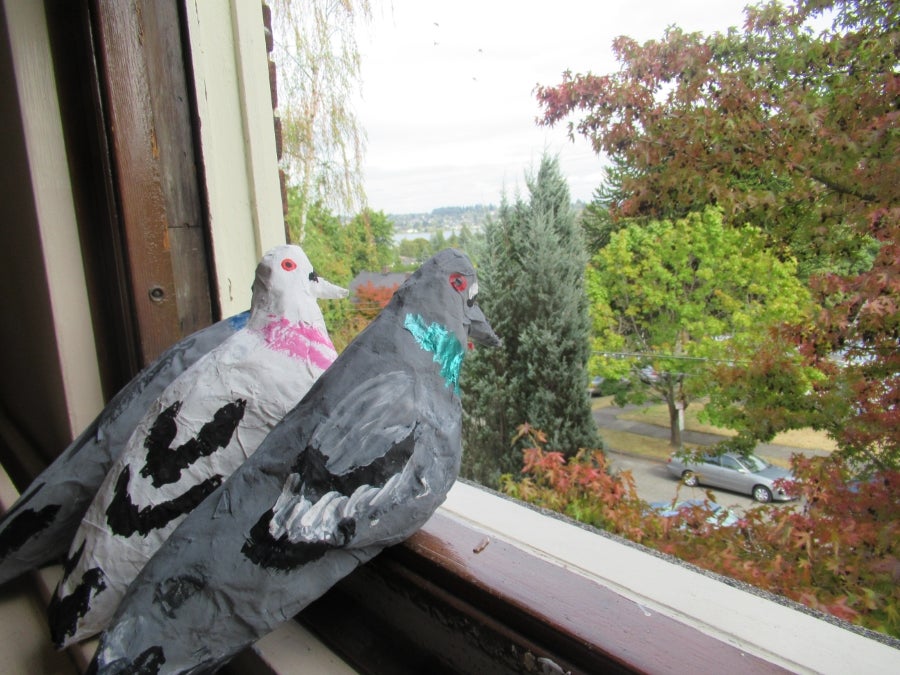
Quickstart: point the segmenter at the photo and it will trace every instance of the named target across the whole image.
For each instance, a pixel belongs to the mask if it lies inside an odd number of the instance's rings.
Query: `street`
[[[671,502],[677,496],[678,500],[707,498],[707,491],[714,491],[716,502],[738,513],[743,513],[744,509],[756,503],[751,497],[717,489],[700,486],[693,488],[681,485],[677,479],[668,472],[664,463],[641,457],[608,451],[607,455],[612,471],[630,470],[634,478],[639,497],[648,502]]]
[[[664,462],[624,453],[607,448],[606,452],[613,471],[631,470],[639,497],[648,502],[670,502],[677,497],[679,501],[690,499],[707,499],[707,492],[713,492],[717,503],[740,514],[756,503],[749,495],[743,495],[716,488],[699,487],[691,488],[679,483],[668,471]],[[638,421],[620,418],[621,411],[634,409],[639,406],[629,405],[624,408],[614,406],[596,407],[591,411],[602,436],[603,429],[612,429],[657,438],[668,438],[669,429]],[[721,437],[714,434],[684,430],[683,435],[685,442],[703,446],[715,444]],[[768,457],[788,458],[798,449],[772,444],[760,444],[757,451]],[[773,502],[775,508],[796,502]],[[809,454],[823,454],[824,451],[804,450]]]

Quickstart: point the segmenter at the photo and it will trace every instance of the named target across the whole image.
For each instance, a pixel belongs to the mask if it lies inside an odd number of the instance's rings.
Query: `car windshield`
[[[751,472],[758,472],[767,468],[769,464],[760,458],[754,455],[751,455],[746,457],[741,457],[740,460]]]

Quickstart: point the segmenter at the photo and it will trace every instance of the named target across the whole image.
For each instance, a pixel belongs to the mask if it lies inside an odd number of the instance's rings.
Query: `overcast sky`
[[[582,137],[569,142],[564,127],[548,130],[534,124],[539,111],[533,91],[536,85],[557,85],[564,70],[602,74],[616,70],[610,43],[616,35],[627,35],[641,41],[661,37],[668,24],[708,33],[742,25],[745,0],[555,0],[551,2],[497,0],[376,0],[373,21],[360,38],[363,86],[358,115],[368,138],[364,172],[369,206],[387,213],[427,212],[437,207],[498,203],[504,191],[510,197],[525,191],[524,174],[537,165],[544,150],[558,155],[573,198],[588,201],[602,179],[602,163]]]

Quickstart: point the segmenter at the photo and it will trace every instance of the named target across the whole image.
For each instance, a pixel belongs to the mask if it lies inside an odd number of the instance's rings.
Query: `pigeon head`
[[[478,284],[475,270],[466,254],[455,249],[445,249],[424,263],[395,293],[395,300],[405,313],[414,313],[430,323],[437,322],[455,333],[460,343],[464,346],[469,340],[487,346],[499,346],[501,342],[477,304]]]
[[[303,249],[295,245],[280,245],[268,251],[259,262],[252,288],[251,317],[249,322],[251,326],[258,326],[266,322],[269,315],[283,317],[294,323],[306,323],[324,330],[324,319],[316,302],[317,298],[332,299],[347,297],[348,291],[318,276]]]

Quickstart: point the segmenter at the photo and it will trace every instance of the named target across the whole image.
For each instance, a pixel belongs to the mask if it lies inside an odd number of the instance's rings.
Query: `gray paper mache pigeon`
[[[171,382],[204,355],[244,326],[249,316],[249,311],[218,322],[187,337],[170,347],[119,391],[95,419],[32,483],[0,520],[0,585],[28,572],[61,559],[68,550],[82,518],[116,457],[121,453],[139,421],[153,402]]]
[[[184,520],[133,582],[101,641],[89,673],[201,673],[214,671],[249,644],[292,617],[362,563],[418,530],[439,506],[458,475],[461,452],[461,411],[458,375],[469,340],[494,347],[500,343],[475,301],[478,289],[474,267],[464,253],[450,249],[431,258],[399,288],[383,311],[344,351],[295,408],[272,431],[255,454]]]
[[[63,576],[48,609],[51,637],[60,648],[100,632],[106,626],[132,580],[186,515],[253,453],[275,425],[290,411],[337,356],[316,299],[346,297],[347,291],[318,276],[301,247],[294,245],[281,245],[265,253],[257,267],[249,318],[245,327],[207,353],[166,388],[138,424],[125,449],[115,461],[87,511],[71,545]]]

